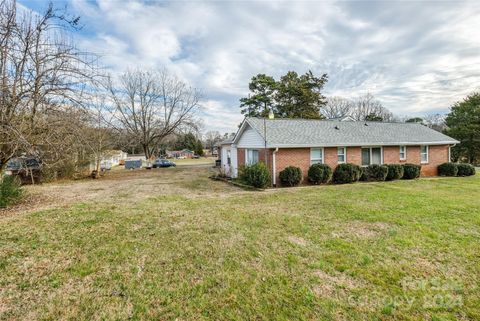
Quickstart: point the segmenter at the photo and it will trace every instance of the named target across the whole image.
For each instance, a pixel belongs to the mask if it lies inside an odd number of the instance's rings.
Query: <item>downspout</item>
[[[273,179],[272,177],[273,186],[276,187],[276,154],[278,151],[279,150],[278,147],[273,151],[272,156],[272,165]]]
[[[456,146],[458,144],[452,144],[454,145],[449,145],[448,152],[448,162],[451,162],[451,148]]]

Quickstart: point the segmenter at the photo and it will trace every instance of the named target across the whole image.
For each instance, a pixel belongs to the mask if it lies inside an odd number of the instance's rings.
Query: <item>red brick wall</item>
[[[361,165],[361,148],[359,147],[348,147],[347,150],[347,163],[353,163],[351,164]]]
[[[289,166],[295,166],[300,168],[304,176],[304,180],[306,179],[309,167],[310,167],[310,148],[280,148],[276,154],[276,181],[277,185],[280,185],[279,174],[282,170]]]
[[[338,162],[338,158],[337,149],[336,147],[325,147],[324,150],[324,164],[325,164],[329,165],[332,169],[336,167]]]
[[[270,171],[271,173],[272,171],[272,150],[267,149],[267,152],[265,152],[265,149],[261,149],[255,148],[254,149],[259,151],[259,161],[266,163]],[[237,151],[237,163],[238,167],[246,165],[245,164],[246,157],[245,154],[245,150],[247,149],[242,148],[238,148]]]
[[[438,174],[437,169],[438,165],[449,161],[448,156],[448,145],[439,145],[437,146],[429,146],[429,162],[426,164],[421,164],[421,159],[420,146],[407,146],[407,159],[401,161],[399,158],[399,146],[392,146],[384,147],[384,164],[401,163],[409,163],[418,164],[422,165],[421,176],[435,176]]]
[[[441,164],[449,161],[448,156],[448,145],[439,145],[437,146],[429,146],[429,160],[428,164],[422,164],[422,176],[434,176],[438,175],[437,167]]]
[[[279,172],[289,166],[294,166],[299,167],[304,175],[304,182],[307,182],[307,175],[310,164],[310,148],[280,148],[276,154],[276,167],[277,185],[280,185],[279,176]],[[405,163],[409,163],[420,164],[420,146],[407,146],[407,159],[400,162],[399,146],[385,146],[383,149],[384,164]],[[429,146],[429,164],[422,164],[422,176],[433,176],[437,175],[437,166],[448,161],[448,145],[443,145],[439,146]],[[338,163],[337,147],[326,147],[324,150],[324,163],[328,165],[334,170]],[[361,147],[347,147],[346,153],[347,155],[347,163],[351,163],[361,165]],[[267,150],[267,154],[263,149],[258,149],[260,161],[267,163],[270,170],[272,172],[273,149]],[[237,148],[238,166],[245,165],[245,149]]]
[[[392,164],[405,163],[408,161],[406,160],[400,160],[400,147],[398,146],[385,146],[383,149],[384,156],[383,154],[385,164]],[[408,146],[407,149],[407,157],[410,156],[410,151]],[[418,159],[418,163],[420,162]]]
[[[238,148],[237,151],[237,162],[238,167],[244,166],[245,164],[245,149],[241,148]]]
[[[304,179],[306,182],[308,170],[310,166],[310,148],[288,148],[279,150],[276,155],[276,166],[277,184],[279,184],[278,176],[280,171],[289,166],[295,166],[299,167],[304,175]],[[399,146],[385,146],[383,149],[384,164],[405,163],[421,164],[420,146],[407,146],[407,159],[400,161]],[[437,168],[440,164],[448,161],[448,145],[442,145],[438,146],[429,146],[429,164],[422,164],[421,176],[437,176]],[[326,147],[324,150],[324,163],[328,165],[334,170],[338,164],[337,147]],[[361,147],[347,147],[347,162],[359,165],[361,165]]]

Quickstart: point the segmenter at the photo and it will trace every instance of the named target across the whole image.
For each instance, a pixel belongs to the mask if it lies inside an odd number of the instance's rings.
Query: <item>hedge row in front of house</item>
[[[327,164],[315,164],[311,165],[308,171],[308,181],[312,184],[326,184],[331,182],[335,184],[346,184],[361,181],[389,181],[401,179],[415,179],[420,177],[421,169],[420,165],[407,163],[403,164],[371,165],[366,167],[362,167],[354,164],[347,163],[345,164],[339,164],[334,171]],[[240,178],[247,184],[259,188],[264,188],[269,186],[271,177],[268,169],[262,162],[257,164],[243,167],[240,173]],[[475,168],[469,164],[444,163],[438,166],[438,172],[440,176],[468,176],[475,175]],[[282,186],[297,186],[302,182],[303,174],[299,167],[289,166],[279,173],[280,182]]]
[[[454,163],[448,162],[442,164],[438,166],[438,175],[441,176],[458,176],[462,177],[467,176],[472,176],[476,174],[476,171],[474,166],[470,164],[462,163]]]
[[[325,184],[331,182],[335,184],[343,184],[352,183],[360,181],[379,181],[403,179],[414,179],[420,176],[421,166],[413,164],[404,164],[372,165],[363,167],[353,164],[345,163],[347,164],[339,164],[334,171],[327,164],[315,164],[311,165],[308,171],[308,181],[313,184]],[[289,166],[279,173],[280,181],[283,186],[295,186],[301,183],[303,175],[301,169],[293,166]]]

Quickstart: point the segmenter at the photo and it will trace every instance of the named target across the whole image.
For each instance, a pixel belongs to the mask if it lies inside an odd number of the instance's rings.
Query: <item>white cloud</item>
[[[114,72],[120,72],[128,67],[168,68],[204,92],[204,115],[206,128],[233,131],[241,118],[237,100],[248,93],[248,81],[254,74],[265,73],[278,77],[291,70],[303,73],[310,69],[316,74],[329,73],[329,81],[326,88],[326,94],[352,97],[370,91],[395,113],[399,114],[447,111],[448,106],[479,86],[480,45],[478,34],[480,27],[480,3],[470,2],[413,3],[409,2],[223,2],[217,1],[203,2],[191,1],[153,2],[101,0],[95,3],[85,0],[71,0],[72,11],[82,16],[85,27],[81,35],[81,46],[102,54],[104,63]]]

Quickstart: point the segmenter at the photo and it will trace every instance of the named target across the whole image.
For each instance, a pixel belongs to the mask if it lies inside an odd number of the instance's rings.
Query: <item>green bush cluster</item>
[[[419,177],[420,177],[421,170],[421,166],[419,165],[408,163],[404,164],[403,163],[404,174],[402,178],[405,179],[415,179]]]
[[[460,164],[448,162],[442,164],[438,166],[438,174],[441,176],[470,176],[475,175],[476,171],[474,166],[470,164],[464,163],[460,163]]]
[[[311,165],[308,171],[308,179],[311,184],[325,184],[331,181],[336,184],[344,184],[356,182],[360,180],[365,181],[389,181],[401,179],[415,179],[421,176],[421,166],[409,163],[403,164],[371,165],[363,168],[357,165],[348,163],[346,164],[339,164],[334,171],[327,164],[315,164]],[[264,188],[269,185],[271,179],[269,169],[261,162],[256,164],[244,167],[240,169],[240,179],[249,185],[259,188]],[[475,175],[476,171],[474,166],[470,164],[445,163],[438,166],[438,172],[440,176],[468,176]],[[279,177],[282,185],[287,186],[296,186],[301,183],[303,176],[301,169],[290,165],[279,173]]]
[[[387,166],[385,165],[368,165],[363,171],[363,175],[367,181],[385,181],[386,178],[389,170]]]
[[[362,169],[360,166],[353,164],[345,163],[347,164],[339,164],[336,168],[333,174],[333,182],[337,184],[342,184],[353,183],[359,181],[359,180],[362,175]]]
[[[239,178],[247,184],[257,188],[263,188],[267,187],[270,183],[271,179],[269,170],[264,163],[260,162],[252,165],[248,165],[240,168],[240,173]]]
[[[449,162],[445,163],[444,163],[438,166],[438,175],[441,176],[457,176],[458,171],[458,167],[457,164]]]
[[[325,184],[329,182],[331,180],[333,172],[330,166],[329,166],[325,164],[315,164],[311,165],[308,171],[308,180],[313,184]]]
[[[0,179],[0,208],[4,208],[15,203],[21,199],[22,195],[22,191],[21,184],[18,178],[13,176],[6,176]]]
[[[388,169],[388,173],[385,179],[389,181],[401,179],[403,177],[404,173],[404,169],[402,165],[400,164],[390,164],[386,165]]]
[[[474,166],[470,164],[464,163],[462,163],[457,165],[458,169],[457,176],[472,176],[476,174],[476,171]]]
[[[292,166],[288,166],[290,167],[287,167],[279,173],[279,177],[281,182],[283,186],[297,186],[302,180],[302,172],[300,168]]]

